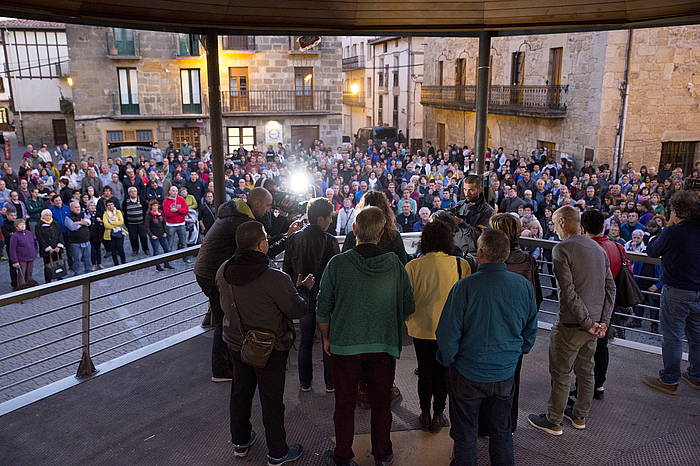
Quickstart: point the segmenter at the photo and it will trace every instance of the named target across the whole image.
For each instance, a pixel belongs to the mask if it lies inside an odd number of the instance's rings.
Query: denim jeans
[[[162,249],[164,254],[170,252],[170,247],[169,243],[168,238],[162,237],[158,237],[155,239],[149,237],[149,241],[151,246],[151,250],[154,256],[160,255],[159,248],[159,244]],[[168,262],[164,263],[168,265]]]
[[[314,339],[316,331],[316,316],[314,310],[309,310],[300,318],[300,324],[301,336],[298,355],[299,379],[301,385],[310,386],[313,378],[313,355]],[[323,359],[324,375],[324,379],[326,387],[333,387],[333,382],[331,365],[331,358],[321,349]]]
[[[169,239],[169,243],[170,251],[172,251],[185,248],[187,243],[186,242],[186,228],[184,224],[179,226],[167,226],[166,228]],[[176,237],[177,235],[177,248],[175,246]],[[187,261],[187,258],[183,259]]]
[[[68,243],[73,261],[72,269],[75,275],[79,275],[81,273],[79,270],[82,262],[84,269],[82,273],[87,273],[92,271],[91,250],[91,246],[89,242],[85,243]]]
[[[449,411],[451,424],[450,435],[454,442],[453,455],[451,466],[474,466],[478,464],[477,445],[478,422],[480,407],[485,406],[485,413],[488,420],[489,450],[491,464],[502,466],[514,464],[514,458],[511,428],[511,405],[514,381],[513,376],[503,381],[489,383],[473,381],[466,378],[452,366],[448,372]]]
[[[680,380],[680,366],[682,354],[682,341],[684,330],[688,340],[689,352],[689,361],[688,376],[695,381],[700,381],[700,291],[689,291],[665,285],[661,293],[661,313],[660,320],[662,337],[663,335],[662,351],[664,367],[659,373],[659,377],[662,382],[668,384],[677,384]]]

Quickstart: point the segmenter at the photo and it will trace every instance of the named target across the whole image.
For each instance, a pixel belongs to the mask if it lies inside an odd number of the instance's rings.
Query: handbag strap
[[[616,244],[619,254],[620,254],[621,264],[622,267],[627,267],[627,262],[626,255],[624,252],[624,248],[617,242],[614,243]]]
[[[239,331],[241,335],[242,339],[246,339],[243,330],[243,326],[238,307],[236,302],[235,295],[234,291],[232,286],[231,290],[232,302],[233,306],[233,310],[239,325]],[[229,262],[229,259],[225,262],[226,266]]]
[[[461,279],[462,272],[461,263],[459,257],[455,256],[456,261],[458,276],[458,280]]]

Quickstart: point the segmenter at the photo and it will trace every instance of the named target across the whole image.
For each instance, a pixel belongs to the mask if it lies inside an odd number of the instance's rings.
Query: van
[[[396,127],[386,126],[380,126],[376,127],[365,127],[358,129],[355,141],[356,150],[363,152],[367,150],[368,146],[368,140],[372,139],[375,144],[381,144],[382,142],[386,142],[388,146],[392,147],[398,140],[398,130]]]

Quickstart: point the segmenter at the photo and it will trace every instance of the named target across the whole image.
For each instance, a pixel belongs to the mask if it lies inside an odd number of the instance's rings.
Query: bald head
[[[575,235],[580,234],[580,213],[578,209],[568,205],[561,207],[555,211],[552,217],[556,232],[562,240]]]
[[[272,196],[267,189],[261,187],[257,187],[249,192],[247,203],[255,217],[259,219],[263,217],[269,210],[272,203]]]

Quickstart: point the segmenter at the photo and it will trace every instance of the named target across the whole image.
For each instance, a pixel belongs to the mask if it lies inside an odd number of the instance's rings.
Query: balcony
[[[568,86],[509,86],[495,85],[490,87],[489,104],[488,109],[489,113],[542,118],[565,118],[567,108],[562,95],[568,91]],[[476,107],[476,86],[422,86],[421,104],[425,106],[474,112]]]
[[[138,32],[131,29],[115,28],[111,28],[106,31],[105,35],[106,53],[107,57],[113,60],[136,60],[141,58],[140,53],[140,49],[139,36]]]
[[[311,90],[262,90],[222,91],[222,107],[223,113],[236,114],[251,114],[268,115],[291,114],[324,114],[330,112],[330,90]]]
[[[254,52],[256,49],[255,36],[244,36],[228,35],[221,37],[221,50],[224,52]]]
[[[199,103],[183,103],[182,98],[180,94],[155,93],[140,93],[137,99],[132,99],[132,103],[123,103],[118,92],[114,92],[110,94],[111,104],[111,115],[116,117],[139,118],[143,119],[156,117],[165,118],[181,118],[200,117],[208,113],[207,100],[206,95],[202,94]]]
[[[352,57],[342,58],[342,71],[345,72],[362,69],[366,68],[365,67],[365,59],[363,55],[357,55]]]
[[[346,105],[364,107],[365,105],[365,97],[363,93],[358,93],[354,94],[350,93],[343,93],[342,99],[344,104]]]
[[[200,43],[200,35],[196,34],[178,34],[178,45],[176,54],[176,58],[190,58],[197,57],[201,56]]]

